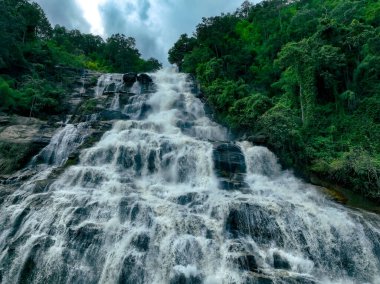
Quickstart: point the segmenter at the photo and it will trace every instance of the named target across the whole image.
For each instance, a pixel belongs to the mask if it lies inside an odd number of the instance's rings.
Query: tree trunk
[[[304,107],[303,96],[302,91],[302,87],[300,84],[299,89],[300,104],[301,112],[301,118],[303,125],[304,123]]]
[[[29,119],[31,118],[34,105],[36,98],[34,95],[32,103],[30,110]]]

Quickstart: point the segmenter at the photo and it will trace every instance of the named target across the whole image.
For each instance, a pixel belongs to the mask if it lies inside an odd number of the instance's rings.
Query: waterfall
[[[121,84],[122,80],[122,74],[102,74],[98,79],[97,86],[95,90],[95,96],[98,97],[102,95],[104,91],[108,88],[112,88],[114,92],[116,90],[116,86]]]
[[[67,168],[40,190],[40,181],[34,179],[8,195],[0,205],[0,282],[8,283],[206,283],[380,283],[380,217],[375,214],[349,208],[331,201],[319,192],[317,188],[298,179],[289,171],[282,170],[275,155],[266,148],[246,142],[231,142],[227,130],[207,117],[202,103],[192,92],[192,83],[187,75],[170,70],[162,70],[151,75],[156,89],[151,92],[120,93],[118,109],[132,119],[114,121],[112,128],[94,145],[81,151],[78,164]],[[52,142],[52,147],[45,149],[44,157],[61,162],[70,150],[69,144]],[[118,84],[120,76],[104,74],[98,90],[106,87],[104,82]],[[56,141],[63,141],[67,134],[75,132],[72,126],[67,126]]]
[[[79,123],[78,126],[72,124],[68,124],[56,133],[52,138],[50,142],[39,154],[35,156],[32,163],[44,162],[43,163],[51,165],[60,166],[64,164],[71,153],[77,149],[82,143],[89,133],[88,132],[88,127],[87,123]]]
[[[120,107],[120,96],[117,92],[117,95],[116,93],[111,103],[111,110],[118,110]]]

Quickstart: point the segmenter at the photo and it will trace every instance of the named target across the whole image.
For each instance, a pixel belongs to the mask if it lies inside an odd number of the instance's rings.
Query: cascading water
[[[6,198],[0,208],[0,278],[3,283],[249,283],[380,283],[380,219],[377,215],[347,208],[329,201],[312,186],[297,179],[289,172],[281,170],[274,155],[267,148],[254,146],[247,142],[231,143],[226,130],[206,117],[203,105],[191,92],[191,84],[186,75],[163,69],[152,75],[157,91],[128,96],[128,104],[119,107],[132,119],[116,121],[111,129],[92,147],[81,151],[79,165],[68,167],[44,192],[33,190],[33,182],[24,185]]]
[[[37,155],[33,158],[32,163],[34,164],[40,162],[42,162],[48,165],[60,166],[64,164],[64,163],[72,152],[76,150],[82,143],[84,139],[88,134],[88,127],[87,123],[79,123],[78,126],[72,124],[68,124],[54,135],[51,140],[49,144]]]
[[[119,94],[115,94],[115,96],[112,101],[111,104],[111,109],[114,110],[118,110],[120,107],[120,96]]]

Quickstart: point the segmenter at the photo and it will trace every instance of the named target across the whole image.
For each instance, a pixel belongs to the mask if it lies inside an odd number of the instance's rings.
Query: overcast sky
[[[202,17],[216,16],[223,12],[233,12],[242,4],[243,0],[35,0],[44,10],[53,25],[59,24],[71,29],[78,29],[83,32],[101,35],[105,38],[115,33],[121,33],[136,38],[137,46],[144,58],[154,57],[163,63],[167,65],[167,54],[168,50],[179,37],[183,33],[192,34],[197,24],[201,22]]]

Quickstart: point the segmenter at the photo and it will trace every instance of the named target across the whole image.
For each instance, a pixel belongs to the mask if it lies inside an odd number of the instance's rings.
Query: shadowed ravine
[[[134,96],[123,92],[116,94],[111,104],[112,111],[121,111],[128,119],[115,121],[112,128],[92,147],[82,150],[78,164],[68,168],[49,185],[41,190],[38,181],[49,175],[52,167],[61,164],[73,147],[80,145],[83,125],[69,125],[52,140],[55,144],[47,147],[40,155],[49,155],[44,160],[47,166],[2,201],[0,209],[0,278],[2,283],[281,283],[380,283],[380,218],[375,214],[352,210],[328,200],[312,186],[294,177],[291,172],[281,170],[276,158],[268,149],[245,142],[230,142],[226,129],[207,119],[203,104],[192,92],[192,81],[185,75],[166,69],[152,75],[154,87],[140,90],[136,82],[132,88]],[[116,89],[122,85],[120,75],[102,76],[97,94],[103,93],[104,79]]]

